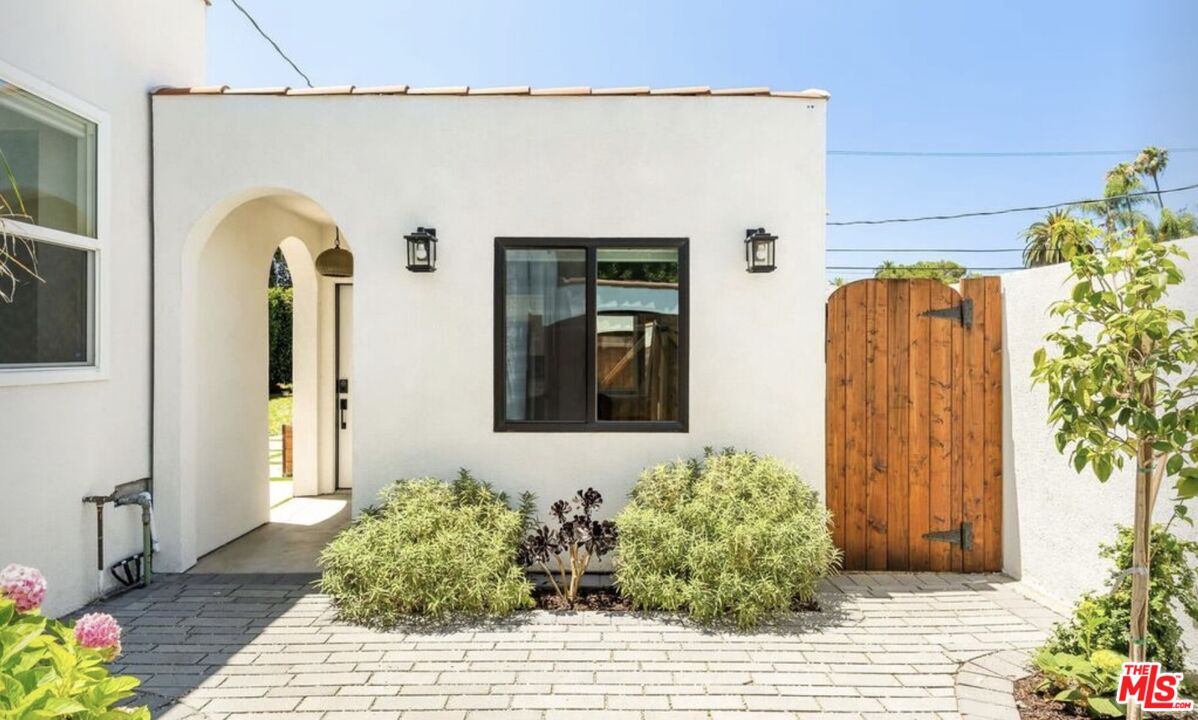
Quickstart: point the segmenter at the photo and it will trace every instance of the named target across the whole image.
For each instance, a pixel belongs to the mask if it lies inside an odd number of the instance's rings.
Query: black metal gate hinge
[[[964,298],[959,305],[943,308],[928,310],[920,313],[920,317],[942,318],[957,320],[966,328],[971,328],[973,321],[973,301],[969,298]]]
[[[974,533],[972,523],[968,522],[962,522],[960,528],[956,530],[930,532],[922,535],[922,539],[947,542],[961,545],[962,549],[968,551],[973,549],[973,543]]]

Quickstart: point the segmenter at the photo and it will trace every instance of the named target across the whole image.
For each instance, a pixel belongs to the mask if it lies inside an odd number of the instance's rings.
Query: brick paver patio
[[[211,720],[255,719],[532,718],[674,719],[709,718],[1017,718],[1010,696],[1010,679],[1024,674],[1025,651],[1040,642],[1056,614],[1024,595],[1018,582],[996,575],[848,574],[828,582],[820,598],[822,611],[795,614],[792,619],[752,633],[706,629],[666,614],[529,612],[504,621],[379,632],[336,621],[329,599],[310,587],[311,576],[187,575],[163,577],[151,589],[132,592],[101,605],[125,626],[125,653],[115,669],[139,676],[156,718]]]

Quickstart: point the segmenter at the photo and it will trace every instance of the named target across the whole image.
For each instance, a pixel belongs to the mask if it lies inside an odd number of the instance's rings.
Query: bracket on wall
[[[921,317],[942,318],[958,320],[965,328],[971,328],[973,321],[973,301],[969,298],[964,298],[959,305],[943,308],[928,310],[919,314]]]
[[[962,522],[959,529],[955,530],[930,532],[922,535],[923,539],[928,540],[948,542],[952,544],[957,544],[961,545],[962,549],[968,551],[973,549],[973,544],[974,532],[972,523],[968,522]]]

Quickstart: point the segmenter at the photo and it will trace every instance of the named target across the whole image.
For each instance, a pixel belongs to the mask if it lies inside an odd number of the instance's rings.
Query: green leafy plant
[[[1184,672],[1187,648],[1183,640],[1183,629],[1174,612],[1174,603],[1198,626],[1198,543],[1177,538],[1161,524],[1153,526],[1151,544],[1150,607],[1148,631],[1145,638],[1148,658],[1161,663],[1168,672]],[[1116,542],[1101,546],[1100,556],[1114,563],[1106,592],[1084,594],[1078,603],[1070,620],[1057,625],[1045,648],[1048,652],[1087,655],[1095,648],[1108,648],[1125,654],[1129,651],[1128,632],[1130,619],[1131,589],[1126,571],[1131,565],[1134,541],[1132,529],[1120,526]]]
[[[1183,312],[1168,305],[1168,291],[1184,281],[1174,258],[1186,256],[1175,244],[1159,242],[1141,226],[1126,232],[1107,233],[1102,252],[1075,255],[1071,261],[1073,287],[1069,297],[1052,305],[1049,311],[1064,323],[1045,339],[1057,351],[1051,357],[1045,347],[1034,353],[1033,380],[1048,386],[1049,417],[1059,451],[1066,452],[1078,473],[1089,467],[1100,481],[1105,483],[1116,469],[1133,462],[1135,500],[1132,551],[1127,568],[1131,578],[1128,654],[1135,663],[1145,661],[1150,618],[1151,520],[1158,493],[1167,476],[1174,482],[1176,515],[1185,516],[1184,500],[1198,496],[1198,385],[1198,322],[1190,323]],[[1139,718],[1138,706],[1128,712]]]
[[[1127,659],[1121,654],[1108,650],[1098,650],[1088,656],[1065,653],[1055,653],[1044,650],[1033,659],[1034,666],[1043,674],[1045,679],[1038,689],[1042,692],[1051,693],[1056,701],[1069,703],[1083,710],[1092,716],[1107,717],[1118,717],[1124,714],[1126,707],[1113,699],[1122,665]]]
[[[135,677],[110,675],[106,666],[120,652],[120,627],[111,616],[99,613],[86,615],[75,625],[44,617],[37,609],[45,592],[45,582],[36,570],[10,564],[0,575],[0,720],[48,720],[52,718],[70,718],[74,720],[151,720],[145,707],[115,707],[118,703],[130,698],[139,682]]]
[[[531,513],[532,497],[524,494],[519,511],[509,508],[506,498],[463,470],[451,484],[432,478],[401,480],[384,489],[379,506],[365,512],[324,549],[319,560],[323,572],[319,587],[333,598],[343,619],[378,625],[391,625],[408,616],[442,618],[452,615],[500,615],[532,605],[531,586],[516,558]]]
[[[677,461],[645,470],[632,493],[631,501],[615,520],[621,537],[616,557],[616,584],[637,608],[675,610],[684,609],[700,621],[711,621],[727,617],[743,627],[754,626],[770,616],[788,610],[796,600],[811,600],[821,580],[837,569],[840,557],[828,530],[829,514],[815,492],[777,459],[730,450],[708,454],[701,460]]]
[[[581,583],[592,557],[600,559],[615,547],[617,540],[617,528],[611,520],[600,521],[593,519],[592,514],[603,502],[601,494],[592,488],[578,491],[573,501],[559,500],[551,506],[551,513],[558,523],[557,529],[552,529],[547,525],[541,525],[525,538],[520,554],[520,562],[525,565],[538,564],[545,573],[558,596],[567,607],[572,607],[578,596]],[[548,564],[551,560],[555,562],[559,575],[556,580]]]
[[[268,391],[276,394],[292,382],[292,338],[293,316],[293,289],[289,287],[270,287],[267,291],[268,296],[269,350]]]

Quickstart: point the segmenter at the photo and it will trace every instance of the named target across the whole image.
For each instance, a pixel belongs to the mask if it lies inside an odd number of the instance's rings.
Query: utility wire
[[[830,221],[825,224],[829,226],[845,226],[876,225],[957,219],[973,217],[992,216],[1023,212],[1047,210],[1060,207],[1109,202],[1124,199],[1158,195],[1157,190],[1147,190],[1095,199],[1089,199],[1034,206],[1016,207],[997,210],[979,211],[952,214],[870,220]],[[1198,188],[1198,183],[1175,188],[1161,189],[1159,194],[1179,192]]]
[[[287,55],[281,48],[262,28],[259,24],[241,4],[236,0],[229,0],[249,21],[260,35],[271,45],[277,54],[281,57],[302,77],[309,88],[314,87],[310,79]]]
[[[1087,150],[1065,151],[896,151],[845,149],[843,150],[828,150],[827,155],[887,157],[971,158],[1007,158],[1030,157],[1071,157],[1094,156],[1125,156],[1138,154],[1140,150]],[[1198,152],[1198,147],[1169,148],[1169,154]]]

